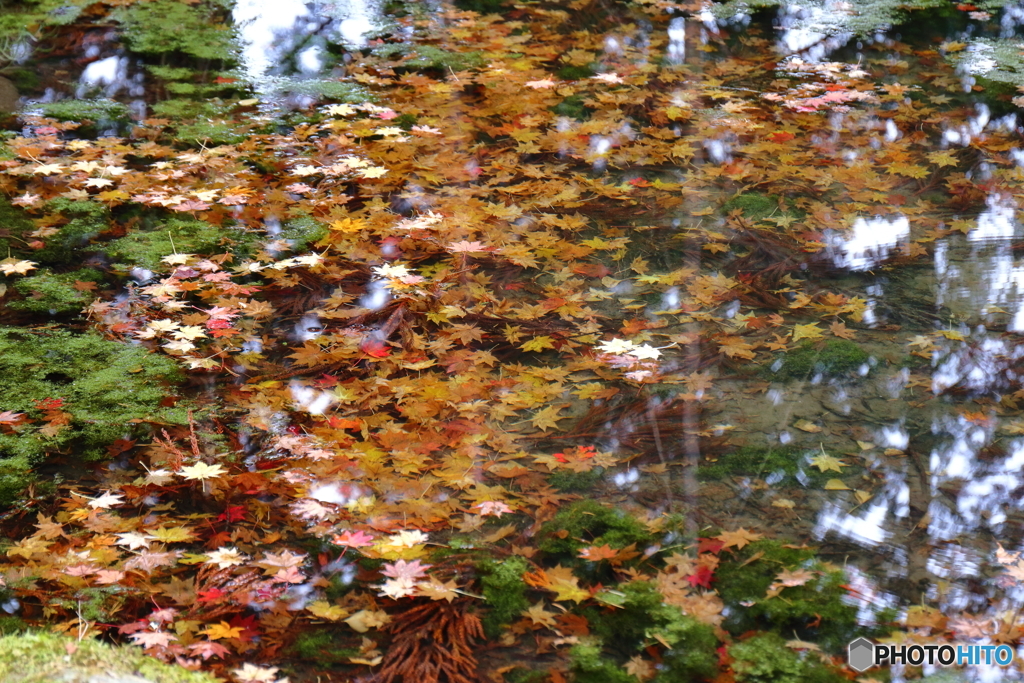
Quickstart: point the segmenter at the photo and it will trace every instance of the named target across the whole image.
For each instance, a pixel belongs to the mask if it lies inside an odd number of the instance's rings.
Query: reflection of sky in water
[[[329,28],[329,37],[350,46],[362,46],[366,44],[365,33],[373,29],[377,12],[368,0],[337,0],[307,5],[303,0],[239,0],[233,11],[234,20],[239,27],[243,45],[242,62],[250,77],[256,80],[272,72],[281,65],[282,58],[304,38]],[[307,75],[317,73],[323,67],[322,48],[314,43],[295,54],[296,65],[300,72]]]
[[[780,33],[777,48],[783,55],[801,51],[803,58],[811,62],[822,61],[832,52],[846,44],[852,36],[852,32],[839,30],[843,14],[838,6],[840,3],[826,2],[824,6],[813,4],[803,4],[793,3],[781,6],[777,20]]]
[[[909,238],[910,228],[908,219],[903,216],[888,218],[878,216],[869,219],[857,218],[849,232],[832,232],[828,237],[833,261],[837,267],[846,268],[853,270],[867,270],[877,265],[887,258],[895,247]]]

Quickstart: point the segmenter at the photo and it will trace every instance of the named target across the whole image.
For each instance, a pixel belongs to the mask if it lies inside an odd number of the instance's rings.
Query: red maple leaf
[[[383,358],[389,356],[391,352],[391,348],[381,341],[376,339],[369,339],[362,342],[359,347],[361,351],[374,358]]]
[[[724,546],[723,542],[717,539],[711,538],[698,538],[698,553],[711,553],[716,554],[720,552]]]
[[[219,588],[215,587],[205,591],[198,591],[196,601],[200,603],[209,603],[216,602],[224,598],[228,594]]]
[[[710,584],[713,579],[713,572],[706,566],[699,566],[695,572],[696,573],[686,576],[685,578],[692,586],[696,587],[698,586],[710,589]]]

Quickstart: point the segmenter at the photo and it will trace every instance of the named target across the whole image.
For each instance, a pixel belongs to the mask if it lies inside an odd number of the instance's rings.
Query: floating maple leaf
[[[21,275],[27,274],[31,270],[35,270],[38,263],[26,260],[20,260],[12,258],[8,258],[0,261],[0,272],[6,275],[12,275],[16,274]]]
[[[124,496],[119,494],[114,494],[109,491],[107,491],[96,498],[89,501],[88,505],[95,509],[103,509],[122,504],[124,500]]]
[[[129,636],[135,643],[144,647],[166,647],[173,641],[177,640],[177,637],[170,633],[159,631],[142,631],[144,632],[134,633]]]
[[[203,462],[199,462],[192,465],[182,467],[177,474],[188,480],[203,480],[222,476],[228,472],[219,464],[210,465]]]
[[[451,243],[446,246],[447,250],[452,253],[465,253],[478,252],[495,251],[495,247],[489,247],[478,241],[471,242],[463,240],[458,242]]]
[[[472,507],[478,510],[482,516],[494,516],[499,517],[504,514],[515,512],[506,503],[498,501],[484,501]]]

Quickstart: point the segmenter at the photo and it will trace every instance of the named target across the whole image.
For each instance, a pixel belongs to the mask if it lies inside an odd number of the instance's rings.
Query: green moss
[[[652,535],[640,521],[619,510],[604,506],[594,501],[585,500],[573,503],[544,525],[538,535],[537,549],[552,556],[552,560],[568,564],[585,566],[592,564],[578,558],[579,550],[588,545],[608,545],[616,550],[635,544],[641,548],[652,542]]]
[[[592,491],[602,478],[603,468],[595,468],[585,472],[576,472],[569,470],[557,470],[548,476],[548,484],[562,492],[583,492]]]
[[[414,45],[402,43],[390,43],[377,48],[372,52],[377,56],[386,59],[393,59],[406,58],[398,66],[420,70],[431,69],[456,72],[484,66],[486,62],[480,52],[453,52],[429,45]]]
[[[718,639],[711,627],[683,614],[679,608],[664,603],[664,598],[654,585],[645,581],[634,581],[618,588],[624,595],[620,607],[612,609],[589,607],[584,612],[593,634],[605,645],[603,649],[619,661],[624,661],[636,654],[645,646],[656,640],[670,645],[663,655],[663,668],[658,681],[693,681],[713,678],[718,669]]]
[[[223,120],[198,120],[193,123],[181,125],[177,129],[175,136],[179,141],[193,143],[201,143],[209,145],[219,145],[236,144],[245,140],[247,135],[244,129],[240,129],[237,123]]]
[[[558,69],[555,74],[559,79],[566,80],[581,80],[592,77],[597,73],[588,65],[566,65]]]
[[[325,589],[325,595],[328,600],[334,600],[343,597],[353,589],[354,583],[350,581],[345,581],[342,574],[336,573],[329,577],[329,584]]]
[[[7,433],[0,434],[0,453],[11,468],[37,462],[48,452],[74,445],[77,456],[88,459],[103,457],[103,446],[134,431],[134,421],[148,419],[181,424],[187,420],[184,409],[160,407],[168,393],[166,385],[181,378],[181,373],[174,361],[164,356],[152,354],[142,347],[109,341],[93,333],[77,335],[68,332],[0,328],[0,409],[24,413],[34,419],[44,417],[37,403],[48,399],[64,401],[59,409],[69,415],[68,424],[53,436],[39,435],[38,424],[20,425]]]
[[[522,578],[528,567],[527,561],[516,555],[500,562],[487,560],[478,567],[482,575],[481,581],[482,591],[489,609],[483,620],[485,631],[490,638],[497,638],[501,634],[505,626],[517,618],[521,612],[529,608],[531,603],[526,596],[526,585]]]
[[[0,635],[7,635],[20,633],[29,629],[29,625],[19,617],[8,615],[2,615],[0,618]]]
[[[869,362],[869,354],[852,341],[841,339],[830,339],[823,342],[806,340],[797,348],[781,354],[773,364],[765,369],[764,374],[772,379],[781,380],[808,378],[819,373],[827,377],[841,376],[857,370]]]
[[[58,198],[47,203],[46,207],[49,212],[61,215],[70,220],[59,228],[57,233],[45,239],[46,248],[33,252],[32,260],[48,264],[63,264],[80,263],[82,258],[81,249],[100,233],[108,229],[110,223],[109,210],[102,204],[88,200],[76,201],[64,198]]]
[[[574,646],[569,652],[570,664],[570,670],[573,675],[572,680],[578,683],[635,683],[636,678],[625,671],[624,667],[614,661],[604,656],[600,642],[596,640],[591,640]]]
[[[25,490],[34,480],[28,455],[23,453],[16,456],[0,460],[0,506],[4,507],[9,506],[17,502]]]
[[[22,68],[13,68],[4,70],[3,75],[9,79],[21,93],[26,93],[34,91],[41,85],[41,79],[38,73],[32,69]]]
[[[484,15],[502,12],[507,0],[455,0],[455,6],[464,11],[473,11]]]
[[[849,680],[837,671],[828,667],[813,655],[803,657],[786,646],[786,639],[776,634],[765,633],[735,644],[729,648],[729,653],[734,659],[732,666],[737,683],[843,683]]]
[[[775,213],[779,213],[779,204],[776,198],[758,193],[750,192],[733,197],[722,206],[722,211],[728,213],[739,209],[746,219],[753,222],[762,220]]]
[[[321,628],[304,632],[299,635],[289,649],[290,653],[307,662],[315,662],[319,665],[329,665],[347,662],[350,657],[359,656],[359,650],[352,648],[339,648],[338,643],[341,637],[330,628]]]
[[[124,38],[134,52],[146,54],[163,54],[176,53],[203,60],[235,61],[237,49],[234,40],[234,32],[226,22],[227,13],[224,7],[212,2],[203,2],[193,5],[171,0],[157,0],[153,2],[136,3],[113,16],[122,23]]]
[[[324,238],[330,232],[325,225],[307,214],[286,221],[276,238],[290,241],[292,251],[299,253],[307,250],[313,244]]]
[[[654,678],[654,683],[675,683],[679,681],[700,681],[713,679],[719,670],[718,639],[711,626],[700,622],[675,610],[676,615],[669,622],[653,631],[652,635],[660,636],[660,640],[669,644],[670,648],[663,653],[662,659],[663,670]]]
[[[284,94],[302,95],[344,103],[359,103],[376,100],[365,88],[357,84],[334,79],[318,78],[272,77],[263,80],[262,85],[269,91]]]
[[[215,254],[230,251],[238,255],[247,255],[257,236],[239,230],[218,227],[196,219],[180,217],[171,217],[152,230],[135,232],[107,244],[107,253],[114,262],[130,267],[139,266],[150,269],[156,269],[162,266],[161,259],[173,253]]]
[[[63,121],[90,121],[102,124],[119,123],[126,123],[130,118],[129,110],[127,106],[119,102],[108,99],[94,99],[76,100],[71,99],[39,105],[38,108],[44,116]]]
[[[829,652],[839,654],[853,638],[870,634],[857,623],[857,608],[845,602],[847,578],[841,570],[831,569],[817,561],[813,549],[788,548],[776,541],[763,540],[750,544],[740,551],[725,556],[716,573],[716,585],[723,600],[730,609],[724,627],[736,635],[755,630],[771,630],[790,638],[795,637],[816,643]],[[801,569],[814,573],[814,577],[803,585],[784,588],[779,597],[766,597],[767,590],[782,570],[796,571]]]
[[[209,102],[183,98],[173,98],[153,104],[152,109],[154,116],[177,120],[216,116],[220,114],[220,110]]]
[[[562,100],[559,104],[554,106],[550,110],[557,115],[581,121],[589,119],[593,110],[587,107],[584,103],[584,96],[580,95],[570,95]]]
[[[217,679],[206,673],[191,671],[175,665],[166,664],[144,654],[139,647],[114,647],[91,639],[79,640],[50,633],[32,631],[19,634],[0,637],[0,683],[51,683],[58,680],[67,683],[85,683],[91,680],[125,680],[138,677],[152,683],[217,683]]]
[[[11,309],[40,313],[48,313],[52,315],[79,313],[94,298],[89,292],[79,290],[74,287],[76,281],[100,283],[103,279],[103,274],[93,269],[86,268],[67,273],[57,274],[47,272],[17,280],[14,287],[25,299],[9,303]]]
[[[792,478],[807,477],[814,481],[821,473],[816,469],[808,467],[806,449],[789,446],[781,446],[765,448],[746,446],[731,452],[719,455],[717,460],[711,461],[706,458],[699,463],[697,474],[698,478],[705,481],[725,479],[738,476],[743,476],[764,479],[773,475],[787,479],[789,483],[795,483]]]

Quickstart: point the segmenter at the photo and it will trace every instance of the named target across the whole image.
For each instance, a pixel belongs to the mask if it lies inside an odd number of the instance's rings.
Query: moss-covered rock
[[[240,230],[216,226],[197,219],[181,217],[172,217],[159,223],[151,230],[139,230],[107,244],[107,254],[115,263],[130,267],[138,266],[155,270],[161,266],[161,259],[175,252],[183,253],[208,254],[231,252],[237,255],[247,255],[257,236]]]
[[[237,51],[233,29],[224,21],[228,18],[227,3],[213,2],[183,3],[172,0],[157,0],[153,2],[136,3],[113,16],[122,24],[124,38],[134,52],[153,55],[162,54],[177,54],[203,60],[214,60],[226,63],[235,62]]]
[[[591,491],[601,480],[604,469],[599,467],[583,472],[577,472],[569,470],[557,470],[548,476],[548,483],[559,491],[573,493],[581,493]]]
[[[590,639],[573,647],[569,652],[570,664],[570,670],[573,675],[572,680],[579,683],[635,683],[637,678],[626,672],[625,668],[614,660],[604,656],[600,641],[594,639]]]
[[[502,633],[503,628],[519,616],[521,612],[529,608],[531,603],[526,595],[527,588],[522,576],[528,569],[527,561],[517,555],[498,562],[487,560],[478,567],[482,575],[481,582],[482,591],[489,609],[482,622],[488,637],[497,638]]]
[[[842,376],[861,369],[869,363],[870,355],[854,342],[843,339],[830,339],[825,341],[805,341],[799,346],[780,355],[764,372],[765,376],[777,380],[801,379],[808,378],[818,374],[828,377]]]
[[[718,640],[712,627],[682,613],[679,608],[666,604],[662,595],[651,582],[637,581],[620,586],[617,590],[624,594],[621,605],[610,610],[592,607],[583,610],[592,632],[604,646],[605,653],[616,661],[624,662],[641,651],[647,645],[654,642],[666,643],[669,648],[663,654],[663,666],[656,681],[696,681],[714,678],[718,670]]]
[[[58,274],[47,272],[17,280],[14,287],[25,298],[8,304],[12,309],[44,314],[57,315],[79,313],[94,298],[87,289],[76,288],[76,282],[97,283],[103,280],[103,274],[95,269],[86,268],[70,272]]]
[[[640,521],[625,513],[589,500],[574,502],[544,525],[538,535],[538,549],[549,555],[552,560],[575,565],[588,562],[578,559],[579,550],[588,545],[607,545],[617,550],[634,544],[638,547],[644,547],[652,541],[652,535]]]
[[[737,683],[843,683],[849,680],[836,670],[826,665],[814,655],[803,656],[786,646],[786,639],[774,633],[764,633],[735,644],[729,648],[729,654],[734,659],[732,666]]]
[[[777,198],[754,192],[748,192],[732,198],[722,206],[722,211],[726,213],[739,210],[745,219],[752,222],[760,221],[775,213],[779,213],[779,204]]]
[[[110,221],[109,210],[102,204],[88,200],[72,200],[65,198],[58,198],[47,203],[46,209],[53,214],[61,216],[68,221],[58,228],[58,232],[46,238],[44,248],[33,253],[32,259],[45,264],[65,264],[80,263],[82,259],[81,249],[87,246],[93,238],[109,228]]]
[[[62,121],[71,121],[80,122],[89,121],[97,124],[101,127],[110,125],[127,123],[130,118],[130,112],[127,106],[122,103],[108,99],[68,99],[36,106],[40,113],[44,116]]]
[[[811,458],[822,453],[818,450],[786,446],[763,447],[746,446],[718,455],[713,458],[708,453],[698,465],[697,475],[699,480],[706,481],[729,479],[735,477],[750,477],[760,479],[771,479],[772,483],[779,485],[814,485],[819,484],[835,476],[835,472],[823,472],[811,465]]]
[[[206,673],[191,671],[172,664],[166,664],[144,654],[141,649],[132,647],[114,647],[91,639],[79,640],[49,633],[34,631],[0,637],[0,683],[96,683],[100,681],[131,681],[135,683],[217,683],[217,679]]]
[[[318,666],[327,666],[347,662],[350,657],[359,656],[359,650],[352,648],[339,648],[338,644],[342,636],[330,628],[317,628],[299,634],[289,649],[290,653],[306,662],[316,662]]]
[[[21,467],[39,462],[45,453],[72,447],[79,457],[93,459],[103,457],[103,447],[116,439],[132,435],[136,421],[147,420],[181,424],[188,420],[183,409],[162,406],[169,393],[168,386],[181,378],[181,372],[173,360],[161,355],[152,354],[142,347],[105,340],[94,333],[77,335],[64,331],[0,328],[0,410],[24,414],[34,422],[7,426],[0,435],[0,461],[7,471],[5,480],[15,478]],[[7,481],[8,492],[15,482]],[[45,431],[39,427],[50,424]]]
[[[308,215],[302,215],[285,222],[280,233],[275,237],[289,242],[292,250],[297,253],[306,251],[312,245],[325,237],[329,231],[326,225]]]
[[[586,106],[584,96],[576,94],[567,96],[558,104],[551,108],[552,112],[557,115],[581,121],[589,119],[593,111],[592,109]]]
[[[755,630],[775,631],[791,639],[795,635],[801,639],[817,643],[828,652],[840,653],[852,639],[869,634],[858,624],[856,607],[846,602],[846,577],[843,571],[819,562],[812,549],[787,547],[778,541],[762,540],[748,545],[740,551],[724,555],[716,574],[716,587],[730,611],[723,627],[736,635]],[[776,597],[767,597],[768,590],[783,570],[792,571],[805,570],[812,575],[804,585],[785,587]]]
[[[399,66],[420,70],[429,69],[445,71],[462,71],[472,68],[482,67],[486,62],[480,52],[454,52],[428,45],[415,45],[403,43],[390,43],[375,49],[373,54],[386,59],[397,59],[404,58]]]

